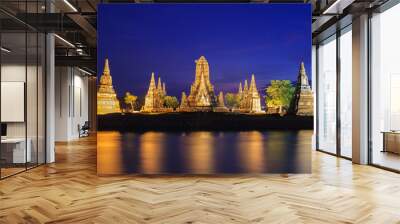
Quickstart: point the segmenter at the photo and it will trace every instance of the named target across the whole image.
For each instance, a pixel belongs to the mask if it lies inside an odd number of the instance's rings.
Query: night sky
[[[265,86],[273,79],[286,79],[295,81],[297,76],[300,62],[304,61],[307,73],[311,80],[311,9],[309,4],[168,4],[100,4],[98,10],[98,74],[102,74],[105,57],[109,57],[111,74],[119,98],[127,91],[140,96],[146,93],[150,78],[151,72],[155,72],[157,78],[159,75],[166,84],[168,95],[176,95],[180,100],[181,92],[185,91],[189,95],[190,86],[195,76],[195,60],[204,55],[210,64],[210,79],[216,90],[216,95],[219,91],[230,92],[237,92],[239,82],[250,78],[253,72],[256,76],[256,82],[259,89]]]

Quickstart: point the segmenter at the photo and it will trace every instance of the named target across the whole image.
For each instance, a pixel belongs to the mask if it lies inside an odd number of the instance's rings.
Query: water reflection
[[[238,155],[241,162],[240,163],[242,170],[245,170],[251,173],[263,173],[264,171],[265,158],[264,153],[265,148],[264,147],[264,137],[262,133],[257,131],[253,131],[249,132],[240,132],[237,139]]]
[[[123,156],[122,152],[123,150],[120,146],[121,137],[120,133],[116,132],[98,132],[97,135],[97,172],[100,174],[109,174],[122,173],[126,171],[123,168],[123,159],[122,161]]]
[[[158,173],[162,172],[163,162],[163,156],[165,137],[165,133],[157,132],[147,132],[139,136],[140,142],[139,148],[141,152],[140,155],[141,173],[148,174],[154,173]]]
[[[312,131],[249,131],[247,132],[189,132],[185,133],[161,132],[128,133],[110,132],[98,132],[98,171],[99,175],[134,173],[147,174],[181,174],[185,173],[192,174],[257,173],[306,173],[311,172],[311,141]]]
[[[187,155],[187,159],[185,163],[189,173],[197,173],[210,174],[215,173],[214,160],[214,147],[215,141],[214,143],[215,138],[211,132],[193,132],[186,135],[182,135],[180,139],[180,145],[186,146],[185,149]]]

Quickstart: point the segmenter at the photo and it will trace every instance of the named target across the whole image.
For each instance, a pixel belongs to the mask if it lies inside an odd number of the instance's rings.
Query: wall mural
[[[311,6],[306,4],[100,4],[98,11],[98,81],[97,102],[98,124],[98,175],[106,175],[134,173],[139,174],[225,174],[248,173],[309,173],[311,169],[311,143],[313,123],[313,92],[311,88]]]

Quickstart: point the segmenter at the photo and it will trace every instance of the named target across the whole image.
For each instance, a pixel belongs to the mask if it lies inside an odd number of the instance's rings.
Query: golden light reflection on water
[[[189,168],[191,173],[199,173],[206,174],[215,173],[214,166],[214,154],[215,138],[211,132],[194,132],[187,135],[181,137],[181,142],[186,146],[185,153],[189,158],[185,162],[187,167]]]
[[[97,147],[98,173],[101,175],[135,173],[144,174],[167,174],[171,173],[206,174],[231,173],[301,173],[310,172],[310,166],[311,156],[310,152],[312,131],[286,132],[273,131],[267,132],[250,131],[246,132],[197,132],[181,133],[155,132],[135,133],[97,132]]]
[[[287,150],[286,145],[288,141],[287,137],[289,134],[277,132],[271,132],[268,137],[268,139],[265,144],[268,149],[268,156],[270,161],[280,161],[283,163],[287,162],[285,160],[287,157]]]
[[[252,131],[250,132],[240,132],[238,138],[238,156],[241,162],[240,164],[245,171],[251,173],[260,173],[264,172],[265,157],[264,152],[264,142],[263,144],[264,139],[262,133],[257,131]]]
[[[123,161],[120,144],[121,140],[121,136],[119,132],[98,132],[97,135],[97,173],[103,175],[123,173],[124,171],[122,165]]]
[[[140,136],[140,141],[141,151],[140,156],[141,168],[141,172],[145,174],[158,173],[162,173],[164,148],[165,144],[165,133],[159,132],[146,132]]]
[[[300,172],[304,172],[308,170],[311,170],[311,162],[303,162],[306,161],[311,161],[310,145],[312,141],[313,131],[307,130],[301,130],[297,132],[297,148],[295,156],[296,166],[299,171]]]

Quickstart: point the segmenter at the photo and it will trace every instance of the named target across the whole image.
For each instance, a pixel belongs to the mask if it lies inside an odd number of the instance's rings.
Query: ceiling
[[[1,0],[0,5],[0,17],[2,32],[9,33],[4,37],[16,41],[22,41],[18,32],[23,31],[27,28],[32,31],[47,32],[53,32],[58,35],[55,39],[56,49],[56,65],[61,65],[78,66],[96,74],[97,11],[96,13],[97,4],[102,3],[181,3],[203,2],[208,3],[212,2],[235,3],[302,3],[311,4],[313,9],[313,37],[314,39],[342,18],[349,14],[354,14],[360,11],[382,4],[385,0],[229,0],[202,0],[198,1],[178,0],[47,0],[47,5],[45,0],[26,1],[16,0]]]

